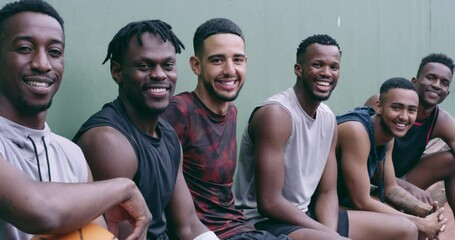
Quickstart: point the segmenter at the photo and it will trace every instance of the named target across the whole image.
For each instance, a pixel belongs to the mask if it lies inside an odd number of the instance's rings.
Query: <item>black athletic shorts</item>
[[[281,222],[276,220],[269,219],[255,223],[255,228],[259,230],[264,230],[276,236],[282,235],[288,235],[293,232],[299,229],[301,229],[304,227],[289,224]],[[344,237],[349,237],[349,221],[347,211],[341,208],[339,211],[337,232]],[[308,212],[307,214],[314,219],[314,214]]]

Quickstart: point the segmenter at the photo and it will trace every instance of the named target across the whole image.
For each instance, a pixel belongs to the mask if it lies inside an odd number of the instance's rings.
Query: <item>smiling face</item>
[[[295,73],[297,77],[297,80],[303,88],[305,93],[309,99],[316,101],[323,101],[328,99],[331,93],[335,88],[339,77],[340,61],[340,51],[336,46],[328,45],[323,45],[315,43],[308,46],[304,53],[298,58],[298,62],[294,67]]]
[[[193,71],[198,77],[198,84],[196,89],[196,93],[205,103],[209,105],[220,102],[222,103],[232,101],[236,99],[244,83],[246,74],[246,66],[247,58],[245,54],[245,46],[242,38],[234,34],[216,34],[209,37],[204,40],[202,53],[198,56],[191,57],[190,62]]]
[[[417,78],[411,79],[416,86],[419,95],[420,103],[424,108],[430,108],[435,106],[443,101],[448,95],[450,93],[449,89],[452,78],[452,74],[450,69],[446,66],[440,63],[430,62],[423,67],[421,72]]]
[[[381,124],[383,130],[388,134],[395,137],[403,137],[407,132],[416,120],[419,101],[418,94],[414,91],[409,89],[395,88],[385,93],[382,102],[378,102],[377,111],[380,116]]]
[[[0,38],[0,99],[2,112],[10,114],[13,113],[24,116],[32,116],[44,112],[50,107],[52,100],[60,85],[64,67],[64,34],[62,28],[56,19],[44,14],[32,12],[21,12],[11,17],[3,22]]]
[[[123,55],[121,64],[113,61],[111,65],[111,73],[113,78],[119,85],[119,91],[120,97],[127,101],[132,106],[143,113],[148,112],[154,114],[158,114],[164,111],[167,107],[174,92],[177,79],[176,57],[175,48],[169,41],[163,42],[160,37],[150,33],[144,33],[141,37],[143,45],[141,46],[137,43],[135,35],[130,39],[129,46]]]

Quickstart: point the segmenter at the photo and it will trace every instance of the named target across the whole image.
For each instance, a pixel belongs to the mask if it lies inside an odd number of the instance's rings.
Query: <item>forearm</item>
[[[176,232],[178,239],[182,239],[183,240],[187,239],[189,240],[194,239],[204,233],[208,232],[209,230],[206,226],[201,223],[197,217],[193,217],[189,221],[187,225],[183,227],[179,227],[175,228],[179,231]],[[196,216],[196,214],[193,215]]]
[[[424,203],[413,196],[410,193],[399,186],[397,186],[385,192],[386,201],[399,210],[403,210],[406,213],[420,217],[424,217],[431,213],[433,207],[425,203]]]
[[[259,204],[259,210],[261,214],[266,216],[292,225],[301,226],[307,228],[315,229],[323,231],[333,231],[333,230],[313,219],[299,209],[293,204],[286,199],[282,198],[283,199],[273,201],[269,200],[265,200],[266,204]]]
[[[338,199],[335,191],[335,197],[331,196],[327,193],[328,194],[320,194],[316,202],[315,207],[315,213],[318,221],[321,223],[334,231],[336,231],[338,223],[338,214],[339,210]]]
[[[134,183],[126,179],[115,179],[111,180],[87,184],[42,183],[31,181],[26,189],[21,191],[19,196],[14,196],[15,199],[21,199],[24,201],[15,202],[11,202],[10,209],[12,214],[5,220],[10,222],[23,231],[35,234],[40,233],[53,234],[66,233],[83,226],[102,214],[108,209],[131,197],[132,192],[134,188]]]

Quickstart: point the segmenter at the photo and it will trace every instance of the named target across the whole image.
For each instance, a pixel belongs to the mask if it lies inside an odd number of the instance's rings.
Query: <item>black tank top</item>
[[[166,220],[164,210],[170,199],[174,189],[180,158],[180,144],[177,136],[174,130],[167,122],[160,118],[158,122],[157,127],[160,137],[159,139],[151,137],[135,126],[128,116],[125,108],[121,100],[118,98],[112,102],[105,104],[102,109],[87,120],[72,140],[76,142],[84,132],[91,128],[101,126],[109,126],[115,128],[126,137],[135,151],[138,163],[138,169],[133,179],[143,195],[152,214],[152,221],[149,227],[148,232],[147,239],[169,239],[165,233],[166,227]]]
[[[431,139],[431,136],[438,117],[439,112],[439,108],[436,106],[432,112],[429,117],[422,122],[415,122],[404,137],[399,138],[395,138],[395,142],[392,156],[395,170],[396,177],[402,177],[418,163],[424,151],[427,144]]]

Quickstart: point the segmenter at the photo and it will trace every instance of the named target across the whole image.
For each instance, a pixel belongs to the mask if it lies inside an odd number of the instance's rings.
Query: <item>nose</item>
[[[438,77],[435,81],[433,81],[432,87],[436,89],[440,89],[441,87],[441,81]]]
[[[325,66],[321,68],[320,74],[321,76],[330,77],[332,75],[331,70],[329,66]]]
[[[401,112],[399,116],[399,119],[402,120],[408,121],[407,120],[409,119],[409,115],[408,111],[405,110],[401,111]]]
[[[158,66],[154,67],[150,73],[150,78],[153,79],[162,81],[166,79],[167,77],[166,73],[165,72],[162,68],[161,66],[157,65]]]
[[[44,49],[40,50],[37,50],[33,56],[32,60],[31,61],[31,69],[39,72],[44,73],[51,71],[52,67],[51,62],[50,64],[49,57],[50,57]]]
[[[235,65],[233,61],[234,60],[227,60],[224,65],[223,72],[224,75],[226,75],[230,76],[235,75],[236,70],[235,69]]]

